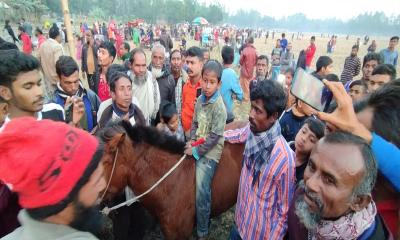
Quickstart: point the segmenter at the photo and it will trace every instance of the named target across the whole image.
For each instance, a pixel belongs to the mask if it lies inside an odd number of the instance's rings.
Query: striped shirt
[[[354,57],[348,56],[350,57],[346,57],[342,74],[341,75],[341,82],[345,84],[346,83],[353,80],[353,77],[357,76],[360,72],[361,66],[361,62],[359,57]]]
[[[287,213],[294,193],[295,185],[295,165],[294,154],[282,135],[277,141],[272,151],[269,161],[261,168],[259,178],[254,186],[252,186],[253,176],[253,169],[249,169],[245,166],[242,167],[235,216],[236,225],[241,238],[254,240],[261,239],[269,239],[274,240],[281,239],[285,236],[287,228]]]

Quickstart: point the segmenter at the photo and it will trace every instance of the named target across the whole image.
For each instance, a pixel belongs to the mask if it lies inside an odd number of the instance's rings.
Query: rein
[[[186,157],[188,155],[184,154],[178,162],[156,182],[156,183],[143,193],[136,197],[134,197],[124,202],[110,208],[106,207],[101,211],[103,214],[107,215],[112,211],[127,205],[129,205],[133,203],[138,201],[138,200],[146,195],[156,188],[160,183],[164,180],[181,164]],[[115,158],[113,168],[109,181],[110,184],[112,176],[114,170],[116,159],[116,157]],[[109,185],[108,183],[106,190],[108,189]],[[117,151],[116,155],[117,157],[118,152]],[[105,194],[104,192],[103,195]]]
[[[106,188],[102,195],[100,199],[100,202],[102,202],[109,188],[112,178],[113,177],[116,165],[118,153],[119,152],[119,148],[117,148],[116,153],[114,157],[113,165],[112,170],[110,176],[110,177],[106,186]]]

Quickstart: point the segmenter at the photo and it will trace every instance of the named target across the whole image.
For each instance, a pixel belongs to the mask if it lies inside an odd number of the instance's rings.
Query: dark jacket
[[[81,57],[82,59],[82,68],[81,66],[82,72],[83,72],[87,73],[88,69],[87,64],[87,60],[89,45],[86,43],[85,42],[82,48],[82,53]],[[98,48],[95,43],[92,48],[93,52],[94,60],[95,69],[95,73],[98,69],[98,66],[97,61],[98,63],[97,56],[97,52]]]
[[[105,127],[112,117],[113,113],[113,105],[111,104],[104,110],[98,123],[98,129],[101,129]],[[146,121],[143,114],[139,108],[135,105],[134,104],[135,109],[134,110],[133,116],[135,120],[135,125],[147,126],[146,125]]]
[[[87,129],[83,129],[90,132],[97,124],[97,114],[100,104],[101,103],[99,98],[92,90],[88,89],[83,89],[83,95],[82,99],[84,103],[85,107],[87,123]],[[60,91],[61,90],[57,89],[54,95],[53,102],[58,104],[63,107],[64,107],[66,99],[60,95]],[[66,112],[66,122],[69,122],[71,119],[70,112]]]
[[[14,230],[20,225],[17,218],[18,213],[21,208],[18,203],[18,197],[16,193],[12,193],[4,183],[3,185],[0,181],[0,238],[10,233]]]
[[[295,194],[288,212],[288,226],[287,235],[284,239],[293,240],[301,240],[308,239],[308,231],[305,227],[299,220],[295,212],[295,203],[298,197],[302,197],[303,191],[298,189]],[[379,215],[378,213],[375,218],[375,227],[371,234],[365,239],[372,240],[393,240],[393,236],[389,231],[385,223]]]
[[[170,72],[170,67],[165,64],[163,65],[162,71],[164,72],[162,76],[156,79],[159,87],[161,101],[160,104],[161,104],[166,101],[173,103],[175,103],[175,81],[173,76]],[[148,69],[151,73],[152,69],[152,64],[148,65]]]
[[[166,34],[167,33],[162,33],[160,37],[160,44],[164,46],[166,51],[166,52],[170,53],[172,48],[173,48],[173,43],[171,38],[170,35]]]

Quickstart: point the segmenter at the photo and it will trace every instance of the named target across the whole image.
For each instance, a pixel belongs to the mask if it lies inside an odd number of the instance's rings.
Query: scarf
[[[244,162],[249,171],[254,165],[252,187],[254,185],[260,173],[261,168],[264,164],[269,162],[271,153],[274,147],[277,140],[281,134],[281,130],[280,126],[279,121],[276,121],[272,127],[268,130],[259,134],[255,135],[255,134],[251,132],[247,140],[244,152],[245,161]]]
[[[344,216],[335,221],[331,221],[321,220],[316,229],[309,231],[309,239],[315,240],[320,239],[324,239],[331,240],[329,239],[346,240],[356,239],[359,237],[374,223],[377,210],[374,202],[371,202],[368,206],[361,211],[348,214]]]
[[[115,103],[113,100],[112,104],[113,114],[113,119],[123,119],[127,113],[127,112],[122,111]],[[134,124],[135,126],[135,120],[134,116],[135,112],[135,108],[134,104],[130,104],[128,112],[129,117],[129,121],[133,127]]]
[[[65,100],[68,98],[66,97],[73,97],[71,96],[64,91],[59,82],[57,84],[57,92],[59,96]],[[74,96],[82,98],[84,94],[84,88],[81,81],[79,82],[79,86],[78,90],[75,95],[72,96]]]

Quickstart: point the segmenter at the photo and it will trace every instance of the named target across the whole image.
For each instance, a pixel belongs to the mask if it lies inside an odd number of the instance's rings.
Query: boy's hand
[[[185,151],[184,152],[186,155],[191,156],[193,155],[192,151],[192,147],[190,146],[191,147],[186,147]]]

